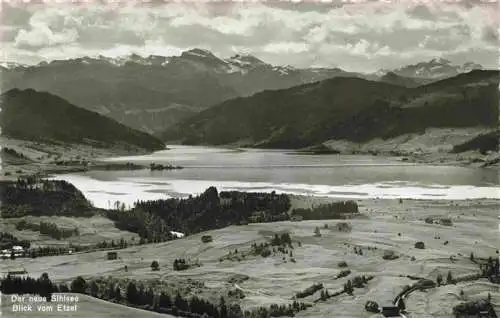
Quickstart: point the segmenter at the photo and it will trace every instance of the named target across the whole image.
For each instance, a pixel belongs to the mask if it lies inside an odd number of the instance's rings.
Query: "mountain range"
[[[418,79],[428,79],[437,80],[446,78],[469,72],[473,70],[482,69],[484,68],[479,64],[471,62],[467,62],[462,65],[454,65],[448,60],[441,58],[437,59],[433,59],[429,61],[406,66],[392,71],[394,74],[404,77],[410,77]]]
[[[265,90],[278,90],[337,77],[346,77],[372,80],[410,87],[415,87],[443,77],[455,76],[460,70],[481,67],[471,62],[465,66],[454,66],[444,60],[435,60],[406,67],[381,74],[365,74],[350,72],[337,68],[297,68],[289,66],[275,66],[267,63],[254,56],[238,54],[228,58],[219,58],[209,51],[202,49],[191,49],[178,56],[152,56],[144,57],[137,55],[115,58],[100,56],[45,62],[32,66],[28,66],[11,63],[0,63],[0,75],[2,79],[2,92],[13,88],[24,89],[30,88],[55,94],[73,104],[109,117],[130,127],[150,133],[158,134],[179,122],[210,107],[235,98],[246,97]]]
[[[222,145],[232,144],[256,147],[277,148],[300,148],[316,145],[331,139],[364,142],[377,138],[385,139],[409,133],[419,133],[430,127],[473,127],[477,126],[496,127],[498,123],[498,95],[499,71],[474,70],[454,77],[415,87],[409,87],[352,77],[339,77],[281,90],[267,90],[249,97],[237,98],[223,102],[189,118],[166,130],[162,135],[163,140],[179,141],[186,144],[199,144]]]
[[[12,89],[0,95],[1,110],[0,115],[0,123],[2,130],[2,135],[11,138],[48,143],[68,143],[85,144],[108,148],[116,146],[126,148],[138,148],[150,151],[165,149],[164,143],[158,139],[143,132],[135,130],[99,114],[75,106],[59,97],[46,92],[38,92],[32,89],[21,90],[17,89]]]

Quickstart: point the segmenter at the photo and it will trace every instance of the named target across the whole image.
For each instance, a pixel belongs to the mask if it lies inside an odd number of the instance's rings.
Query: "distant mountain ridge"
[[[101,147],[112,147],[117,146],[127,148],[139,148],[150,151],[165,149],[164,143],[154,137],[118,123],[111,119],[98,114],[75,106],[60,97],[44,92],[40,92],[30,89],[23,90],[13,89],[0,95],[0,103],[1,107],[0,120],[2,135],[7,137],[31,141],[72,143],[93,145]]]
[[[482,126],[495,127],[498,123],[498,94],[499,72],[477,70],[450,78],[414,88],[356,78],[339,77],[288,89],[262,92],[249,97],[230,100],[217,105],[179,123],[162,134],[163,140],[194,144],[224,145],[231,144],[270,148],[299,148],[311,146],[333,139],[364,142],[377,138],[389,138],[408,133],[418,133],[430,127],[469,127]]]
[[[418,64],[408,65],[391,71],[395,74],[403,77],[422,78],[437,80],[455,76],[460,74],[469,72],[473,70],[482,70],[483,68],[479,63],[467,62],[462,65],[455,65],[451,64],[451,61],[441,58],[436,58],[429,61],[417,63]]]
[[[30,88],[55,94],[80,107],[102,114],[130,127],[150,133],[159,133],[179,122],[208,108],[230,99],[248,96],[266,90],[278,90],[338,77],[350,77],[368,79],[408,87],[415,87],[446,76],[455,76],[457,72],[478,66],[473,63],[460,67],[452,66],[446,60],[435,60],[424,62],[381,74],[364,74],[345,71],[339,68],[300,68],[271,65],[252,55],[238,54],[228,58],[220,58],[208,50],[196,48],[184,52],[179,56],[158,56],[154,55],[145,57],[135,54],[115,58],[100,56],[42,62],[36,65],[30,66],[13,63],[0,63],[0,75],[2,79],[2,92],[14,88],[25,89]]]
[[[179,121],[222,101],[242,96],[248,96],[266,89],[281,89],[338,76],[363,76],[334,68],[301,69],[288,66],[273,66],[251,55],[238,54],[226,59],[219,58],[209,51],[201,49],[194,49],[183,52],[180,56],[147,56],[131,55],[126,57],[112,58],[101,56],[43,62],[33,66],[9,64],[0,65],[0,73],[3,91],[15,88],[23,89],[30,88],[40,91],[47,91],[62,97],[71,103],[112,118],[131,127],[151,133],[161,131]]]

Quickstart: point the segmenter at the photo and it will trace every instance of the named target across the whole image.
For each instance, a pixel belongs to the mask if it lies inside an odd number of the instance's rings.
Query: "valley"
[[[486,6],[443,12],[425,5],[385,11],[382,5],[366,12],[361,6],[300,3],[280,3],[185,5],[178,4],[117,6],[110,11],[104,3],[87,11],[62,6],[45,10],[49,3],[38,6],[6,4],[2,8],[5,53],[0,62],[0,147],[0,317],[193,318],[269,318],[273,317],[338,318],[496,318],[500,310],[500,264],[498,227],[500,203],[499,103],[498,38]]]

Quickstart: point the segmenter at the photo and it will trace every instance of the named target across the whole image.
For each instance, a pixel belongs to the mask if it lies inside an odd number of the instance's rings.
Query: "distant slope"
[[[113,146],[137,147],[152,151],[163,149],[164,145],[161,141],[145,133],[134,130],[96,113],[75,106],[61,98],[48,93],[35,91],[31,89],[23,90],[14,89],[0,95],[1,110],[0,115],[0,122],[3,136],[27,140],[49,141],[94,144],[106,147]]]
[[[432,82],[432,79],[423,79],[411,77],[406,77],[395,74],[397,73],[392,72],[388,72],[380,78],[380,81],[383,82],[396,85],[408,87],[415,87]]]
[[[453,151],[458,153],[473,150],[477,150],[483,153],[490,151],[494,151],[499,152],[499,145],[500,131],[498,130],[489,133],[483,134],[471,139],[466,142],[454,146]]]
[[[358,142],[364,142],[376,138],[389,138],[408,133],[420,132],[430,127],[455,127],[494,126],[498,123],[498,94],[499,72],[478,70],[415,88],[411,88],[356,78],[339,77],[319,82],[277,91],[266,91],[247,98],[238,98],[221,103],[186,120],[163,133],[162,137],[166,140],[175,140],[190,144],[209,144],[218,145],[235,143],[260,147],[283,148],[298,148],[313,145],[331,139],[342,139]]]

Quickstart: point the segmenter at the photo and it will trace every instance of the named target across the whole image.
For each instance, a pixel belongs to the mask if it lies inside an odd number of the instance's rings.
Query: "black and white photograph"
[[[0,318],[17,318],[259,318],[282,317],[315,318],[496,318],[500,312],[500,185],[499,180],[500,6],[496,0],[418,1],[398,0],[151,0],[0,0]]]

